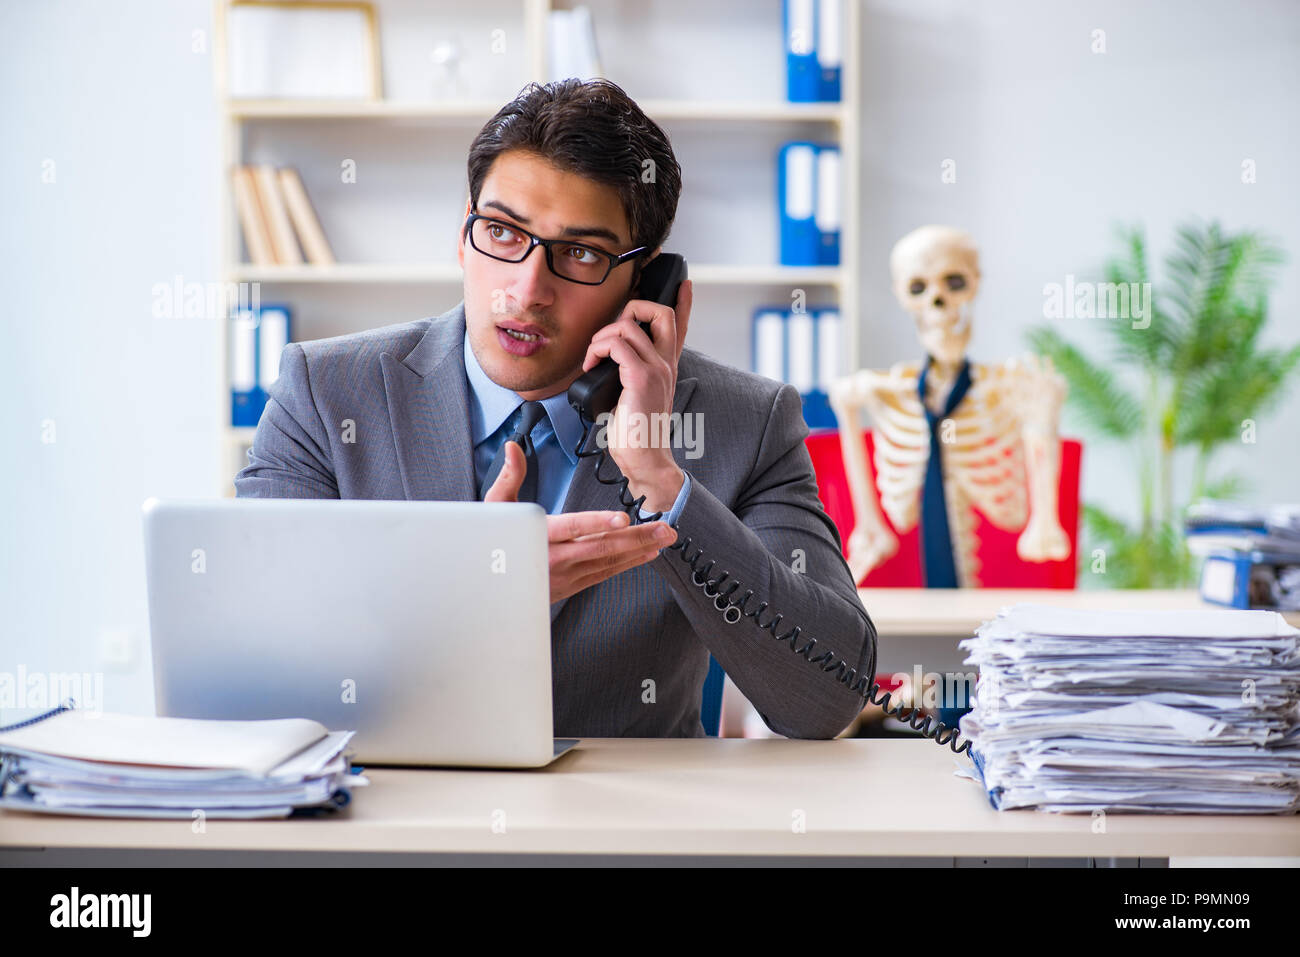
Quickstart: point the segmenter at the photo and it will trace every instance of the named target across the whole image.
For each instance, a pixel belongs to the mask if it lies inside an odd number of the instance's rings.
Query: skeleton
[[[1019,558],[1032,562],[1065,559],[1070,543],[1058,520],[1059,447],[1057,425],[1066,386],[1049,359],[1028,355],[996,364],[970,362],[971,387],[951,416],[939,425],[944,495],[959,587],[973,587],[980,581],[972,508],[978,509],[996,528],[1020,533],[1016,544]],[[881,508],[901,535],[917,525],[930,449],[930,431],[917,393],[923,362],[897,363],[887,371],[860,370],[833,383],[829,398],[840,423],[840,435],[856,525],[849,537],[847,562],[857,582],[898,550],[898,540],[881,517]],[[892,248],[890,264],[895,296],[914,319],[921,343],[933,361],[926,383],[926,406],[938,416],[960,372],[971,333],[970,307],[979,285],[978,253],[969,235],[947,226],[923,226],[904,237]],[[874,427],[874,453],[880,509],[873,495],[858,412],[865,408]]]

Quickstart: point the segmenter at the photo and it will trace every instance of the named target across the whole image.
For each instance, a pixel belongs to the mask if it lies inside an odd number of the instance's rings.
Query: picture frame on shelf
[[[296,99],[375,101],[382,99],[382,73],[375,4],[350,0],[335,2],[294,2],[290,0],[231,0],[228,8],[227,55],[228,96],[233,100]]]

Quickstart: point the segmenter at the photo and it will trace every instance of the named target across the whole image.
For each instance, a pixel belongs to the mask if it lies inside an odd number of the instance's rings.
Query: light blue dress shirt
[[[540,401],[548,413],[535,427],[532,434],[539,472],[538,502],[550,514],[561,513],[579,459],[574,451],[583,437],[581,420],[568,402],[566,391]],[[497,433],[523,401],[519,395],[491,380],[482,369],[466,336],[464,340],[464,363],[470,391],[471,439],[476,482],[478,488],[506,435]],[[690,474],[686,473],[683,486],[671,508],[659,519],[669,524],[676,522],[686,503],[691,486]],[[593,468],[597,458],[586,459],[586,467]],[[654,513],[639,508],[640,515],[643,519]],[[607,465],[604,475],[613,474]]]

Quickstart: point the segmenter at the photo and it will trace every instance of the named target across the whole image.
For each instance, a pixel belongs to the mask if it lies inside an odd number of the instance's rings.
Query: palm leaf
[[[1173,320],[1161,310],[1153,293],[1150,303],[1151,314],[1145,328],[1134,328],[1132,319],[1115,319],[1105,324],[1112,338],[1112,355],[1118,361],[1135,361],[1147,369],[1167,367],[1167,357],[1172,353],[1176,338]],[[1107,261],[1104,271],[1105,282],[1145,290],[1151,281],[1148,268],[1145,237],[1140,227],[1117,228],[1117,236],[1123,250],[1122,254]]]
[[[1096,365],[1054,330],[1047,327],[1039,327],[1029,331],[1028,336],[1031,347],[1035,352],[1049,357],[1068,384],[1073,406],[1085,420],[1108,436],[1119,438],[1127,438],[1134,434],[1141,420],[1141,409],[1137,401],[1117,383],[1111,373]]]
[[[1175,430],[1176,444],[1198,444],[1208,449],[1222,442],[1239,440],[1243,421],[1256,418],[1273,407],[1281,396],[1290,376],[1300,362],[1300,344],[1288,350],[1271,349],[1248,355],[1235,356],[1233,362],[1219,364],[1189,380]]]
[[[1167,261],[1171,280],[1170,298],[1179,314],[1182,338],[1169,366],[1177,379],[1217,361],[1229,352],[1253,345],[1253,338],[1245,338],[1252,328],[1257,332],[1260,324],[1252,321],[1267,295],[1273,269],[1282,259],[1280,251],[1267,240],[1252,232],[1224,238],[1216,222],[1204,228],[1184,227],[1179,230],[1177,248]]]

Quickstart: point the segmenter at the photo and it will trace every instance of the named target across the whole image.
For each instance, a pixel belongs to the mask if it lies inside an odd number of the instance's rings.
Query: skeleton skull
[[[971,237],[963,231],[948,226],[928,225],[916,229],[898,241],[891,252],[890,263],[894,292],[901,306],[913,316],[922,345],[938,362],[958,363],[965,355],[971,334],[970,306],[979,286],[978,252]]]

